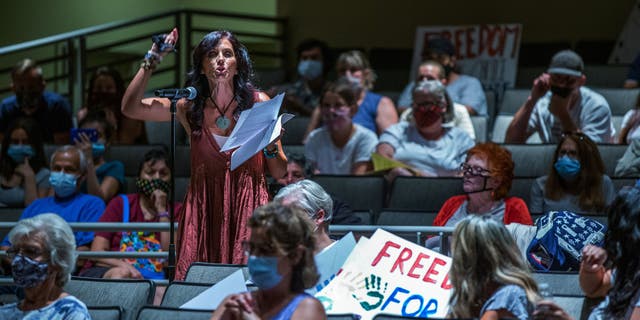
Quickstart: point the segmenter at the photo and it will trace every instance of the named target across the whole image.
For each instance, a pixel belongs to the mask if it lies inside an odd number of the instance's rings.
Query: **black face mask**
[[[551,86],[550,89],[553,95],[556,95],[560,97],[565,98],[569,96],[573,90],[573,88],[563,87],[555,86]]]

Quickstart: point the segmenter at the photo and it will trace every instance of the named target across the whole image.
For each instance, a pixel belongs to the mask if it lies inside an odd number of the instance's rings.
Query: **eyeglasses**
[[[14,259],[16,255],[20,254],[33,260],[43,255],[43,251],[39,249],[31,247],[20,248],[10,247],[6,252],[7,255],[9,259],[13,260]]]
[[[275,246],[271,244],[265,243],[258,245],[249,241],[243,241],[242,244],[243,251],[246,255],[269,256],[273,256],[278,254],[278,250]]]
[[[467,164],[468,163],[462,163],[459,168],[460,172],[464,174],[468,174],[474,176],[479,176],[488,177],[492,174],[490,170],[479,167],[475,167]]]

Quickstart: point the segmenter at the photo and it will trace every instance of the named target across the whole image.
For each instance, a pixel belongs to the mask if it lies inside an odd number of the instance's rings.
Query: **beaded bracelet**
[[[266,148],[263,149],[263,153],[267,159],[271,159],[276,157],[278,153],[278,147],[276,144],[276,146],[273,150],[269,150]]]

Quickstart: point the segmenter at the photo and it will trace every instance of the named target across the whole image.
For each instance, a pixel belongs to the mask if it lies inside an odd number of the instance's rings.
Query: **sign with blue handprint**
[[[361,238],[347,259],[341,270],[327,286],[317,293],[316,297],[322,301],[328,314],[352,313],[360,315],[363,320],[371,319],[378,313],[392,314],[409,317],[445,317],[448,311],[448,302],[450,295],[451,285],[448,279],[448,273],[451,262],[450,258],[405,240],[383,230],[379,230],[369,239]]]

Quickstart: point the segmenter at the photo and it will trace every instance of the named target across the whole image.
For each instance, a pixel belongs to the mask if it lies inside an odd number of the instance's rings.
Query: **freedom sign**
[[[416,31],[412,64],[410,72],[410,81],[414,81],[419,64],[423,61],[423,54],[430,39],[437,38],[445,38],[450,40],[456,49],[457,65],[463,74],[474,76],[480,80],[485,90],[492,90],[499,93],[503,92],[505,88],[513,88],[515,83],[522,29],[522,24],[494,24],[489,25],[438,26],[426,27],[418,27]]]
[[[327,314],[351,313],[360,315],[362,320],[371,319],[377,314],[381,313],[413,317],[445,317],[448,311],[448,304],[451,292],[451,285],[448,278],[448,273],[451,266],[451,258],[403,239],[379,228],[370,239],[358,243],[336,277],[315,296],[323,303]]]

